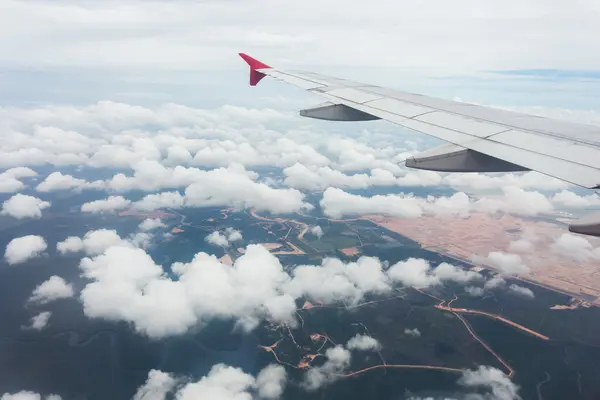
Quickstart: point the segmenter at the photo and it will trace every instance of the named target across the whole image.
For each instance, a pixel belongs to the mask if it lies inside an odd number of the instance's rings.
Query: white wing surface
[[[250,65],[250,85],[256,85],[265,75],[304,89],[327,100],[324,104],[300,112],[302,116],[335,121],[359,121],[383,119],[412,130],[418,131],[448,142],[448,144],[429,150],[406,161],[406,165],[414,168],[453,172],[496,172],[534,170],[579,186],[592,189],[600,189],[600,128],[556,120],[420,95],[308,72],[275,69],[241,52],[240,56]]]

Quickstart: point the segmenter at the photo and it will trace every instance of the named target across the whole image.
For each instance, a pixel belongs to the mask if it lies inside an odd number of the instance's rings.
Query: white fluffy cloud
[[[42,210],[50,207],[51,203],[32,196],[20,194],[16,194],[4,202],[0,214],[10,216],[18,219],[31,218],[40,218],[42,215]]]
[[[387,272],[391,279],[406,286],[413,286],[419,288],[424,288],[440,284],[444,281],[452,281],[462,283],[482,279],[481,275],[472,271],[466,271],[460,268],[447,263],[441,263],[435,268],[431,268],[430,264],[427,260],[415,258],[411,258],[399,262],[391,266]]]
[[[369,350],[377,350],[381,348],[380,343],[374,338],[370,336],[357,334],[357,335],[351,338],[346,344],[346,348],[350,350],[360,350],[364,351]]]
[[[39,192],[49,192],[74,189],[101,189],[105,186],[103,181],[88,182],[84,179],[79,179],[69,175],[64,175],[59,171],[55,171],[47,176],[35,189]]]
[[[304,381],[304,385],[307,390],[312,391],[316,390],[323,386],[340,379],[343,372],[350,364],[351,358],[351,353],[341,345],[338,345],[334,347],[327,349],[325,353],[326,360],[324,364],[309,369],[305,375]]]
[[[324,234],[323,230],[320,225],[315,225],[310,228],[309,232],[313,235],[320,239],[323,235]]]
[[[179,277],[173,280],[168,277],[161,266],[156,264],[144,250],[136,248],[127,241],[118,241],[118,235],[111,234],[112,241],[104,241],[88,253],[97,255],[81,260],[82,275],[91,280],[81,292],[80,296],[86,316],[131,323],[137,331],[151,337],[162,337],[184,333],[191,328],[202,325],[214,318],[233,318],[245,329],[253,329],[262,318],[279,323],[295,324],[296,299],[303,298],[333,302],[343,301],[353,305],[369,293],[385,293],[390,291],[392,282],[422,286],[421,281],[425,280],[427,285],[448,280],[463,282],[478,278],[478,274],[461,274],[445,264],[432,268],[425,262],[426,269],[413,272],[397,263],[387,272],[379,259],[364,256],[355,262],[345,263],[338,259],[327,258],[319,265],[298,265],[290,274],[286,273],[277,258],[260,245],[249,245],[244,255],[236,259],[233,266],[224,265],[214,256],[199,252],[190,263],[174,263],[170,270]],[[418,279],[405,278],[416,274]],[[126,270],[121,265],[129,265]],[[129,304],[125,309],[121,304]]]
[[[62,400],[62,397],[58,395],[52,394],[45,396],[35,392],[27,391],[21,391],[16,393],[6,393],[1,396],[0,400]]]
[[[435,197],[429,196],[425,198],[402,194],[377,195],[369,197],[351,194],[336,188],[328,188],[323,194],[320,204],[324,214],[334,218],[340,218],[346,215],[380,214],[405,218],[417,218],[425,214],[440,216],[453,216],[464,217],[468,216],[470,211],[479,211],[493,214],[499,212],[503,212],[521,215],[532,216],[553,211],[554,207],[548,198],[539,192],[528,192],[516,187],[502,187],[503,194],[499,196],[489,196],[473,199],[462,192],[458,192],[450,196]]]
[[[52,314],[51,312],[45,311],[47,312],[42,312],[38,314],[31,318],[30,324],[29,328],[35,330],[40,331],[46,327],[47,327],[50,318]]]
[[[594,247],[589,240],[582,236],[569,233],[564,233],[551,244],[551,250],[555,253],[563,257],[573,259],[580,262],[592,260],[600,260],[600,247]]]
[[[47,249],[47,243],[43,237],[35,235],[29,235],[13,239],[7,244],[4,256],[6,260],[9,264],[18,264],[39,256]]]
[[[595,193],[585,196],[581,196],[573,192],[566,190],[562,190],[561,192],[557,193],[551,199],[555,204],[569,208],[579,209],[595,208],[600,207],[600,196]]]
[[[229,242],[226,236],[222,234],[218,231],[215,231],[205,237],[205,241],[208,243],[216,246],[225,247],[229,246]]]
[[[232,242],[241,241],[243,238],[241,232],[232,228],[227,228],[224,233],[217,231],[212,232],[212,233],[205,237],[205,241],[216,246],[224,247],[228,247]]]
[[[478,256],[473,256],[473,261],[478,264],[486,264],[498,270],[502,273],[508,275],[515,275],[526,274],[530,272],[530,269],[523,262],[522,257],[516,254],[501,252],[490,252],[486,257]]]
[[[134,234],[126,238],[121,238],[116,230],[101,229],[97,230],[88,231],[83,238],[72,236],[67,238],[63,241],[57,243],[57,251],[63,254],[76,253],[82,251],[89,255],[97,255],[103,252],[108,248],[112,246],[135,247],[144,247],[145,242],[148,238],[148,234],[144,233]]]
[[[510,293],[529,299],[533,299],[535,296],[532,290],[528,288],[520,286],[515,284],[511,284],[508,289],[509,293]]]
[[[35,288],[29,300],[31,302],[35,302],[43,304],[59,299],[73,297],[74,291],[72,285],[67,283],[64,279],[58,276],[53,276],[42,283]]]
[[[178,379],[170,374],[157,370],[150,370],[147,380],[136,392],[132,400],[165,400],[169,394],[173,393],[174,397],[180,400],[209,399],[230,400],[248,400],[253,398],[257,399],[272,400],[279,399],[285,388],[287,377],[285,369],[279,365],[271,364],[261,370],[256,378],[240,369],[223,364],[215,364],[207,375],[195,382],[185,379],[187,383],[178,385]]]
[[[177,383],[176,379],[168,373],[163,372],[159,370],[150,370],[146,381],[142,386],[138,388],[132,399],[133,400],[165,400],[168,393],[174,389]]]
[[[416,337],[420,337],[421,335],[420,331],[417,328],[409,329],[408,328],[404,330],[404,334],[409,336]]]
[[[141,222],[139,226],[140,231],[145,232],[146,232],[157,229],[166,227],[166,225],[158,218],[148,218]]]
[[[19,179],[23,178],[34,177],[38,174],[33,170],[29,168],[23,167],[17,167],[15,168],[11,168],[1,173],[0,174],[0,193],[13,193],[22,190],[26,185]]]
[[[103,200],[96,200],[91,202],[85,203],[81,206],[81,211],[84,212],[95,213],[99,213],[112,212],[128,208],[131,203],[131,200],[126,199],[122,196],[110,196]]]
[[[521,399],[518,393],[519,387],[512,382],[508,376],[501,371],[495,368],[486,366],[479,366],[477,370],[469,370],[465,371],[459,380],[459,384],[467,387],[487,390],[489,394],[487,398],[495,400],[519,400]]]

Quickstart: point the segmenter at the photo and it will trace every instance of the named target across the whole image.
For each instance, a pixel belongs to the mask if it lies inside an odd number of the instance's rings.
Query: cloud
[[[229,246],[229,242],[226,236],[222,234],[218,231],[215,231],[205,237],[205,241],[210,244],[217,246],[223,247],[227,247]]]
[[[229,242],[241,241],[243,238],[242,233],[238,230],[232,229],[234,228],[228,227],[230,228],[226,228],[227,238]]]
[[[328,188],[323,194],[320,204],[324,214],[333,218],[340,218],[348,214],[356,214],[360,215],[371,214],[380,214],[408,218],[419,218],[423,213],[420,201],[416,198],[410,196],[398,195],[377,195],[370,197],[349,194],[340,189],[332,188]]]
[[[584,66],[591,70],[600,68],[598,57],[577,47],[593,48],[593,38],[598,36],[597,11],[590,2],[582,2],[578,12],[561,3],[526,1],[523,9],[515,8],[520,3],[512,0],[503,7],[493,4],[479,11],[480,18],[474,18],[439,0],[432,3],[433,12],[425,12],[405,4],[386,1],[345,10],[340,0],[329,2],[318,17],[309,12],[323,5],[313,0],[278,11],[273,0],[261,0],[252,5],[266,11],[250,22],[238,17],[256,10],[251,5],[243,3],[234,8],[230,4],[200,3],[150,4],[146,7],[136,2],[104,4],[100,7],[80,6],[69,2],[32,4],[8,0],[1,21],[3,25],[11,28],[1,49],[3,54],[13,54],[0,59],[4,67],[89,69],[94,68],[145,72],[157,70],[176,71],[232,69],[240,63],[230,56],[232,46],[259,49],[266,61],[283,67],[310,63],[314,67],[351,65],[361,67],[387,65],[397,70],[439,68],[439,59],[453,60],[452,66],[443,66],[443,72],[460,71],[536,68],[542,65],[548,68],[580,69]],[[540,40],[536,42],[540,51],[531,52],[532,40],[522,40],[532,29],[540,33]],[[384,50],[396,46],[405,49],[404,54],[385,54]],[[540,15],[562,20],[560,25],[548,24]],[[331,16],[337,12],[344,23],[330,24]],[[86,37],[88,47],[73,39],[79,34]],[[454,60],[455,54],[471,51],[472,56]],[[455,5],[460,9],[468,8],[469,2],[462,0]],[[352,28],[364,20],[364,33]],[[359,60],[349,55],[353,50],[362,54]],[[507,23],[515,27],[512,32],[503,32]],[[63,34],[59,39],[51,34],[59,29]],[[444,33],[448,43],[440,43],[439,39]],[[220,14],[219,20],[208,17],[216,12]],[[119,44],[107,39],[119,36]],[[314,27],[309,33],[305,29],[310,23]],[[26,30],[26,26],[36,26],[34,31]],[[142,37],[132,32],[146,32]],[[212,59],[206,59],[205,54],[213,54]],[[528,24],[520,23],[526,18],[530,19]],[[123,16],[124,9],[130,12]]]
[[[166,400],[168,394],[175,388],[177,381],[172,375],[155,369],[149,371],[146,382],[142,386],[138,388],[132,399],[133,400]]]
[[[312,190],[323,190],[329,187],[351,189],[363,189],[374,186],[432,186],[440,184],[442,180],[441,176],[436,172],[430,171],[421,171],[407,172],[397,167],[393,168],[395,174],[404,174],[404,176],[399,177],[389,170],[382,168],[375,168],[371,169],[369,174],[365,173],[359,173],[350,175],[338,170],[334,169],[329,166],[307,166],[297,163],[282,170],[285,177],[283,182],[285,185],[299,189]],[[377,161],[373,159],[363,166],[377,165]],[[348,168],[347,164],[344,168]]]
[[[305,388],[310,391],[314,391],[325,385],[329,384],[341,378],[343,371],[350,365],[351,357],[351,353],[341,345],[336,345],[335,347],[327,349],[325,353],[326,360],[325,363],[319,366],[313,367],[306,372],[303,383]]]
[[[533,242],[529,240],[525,239],[519,239],[515,241],[511,241],[509,244],[508,250],[511,252],[518,253],[531,253],[534,249],[535,247]]]
[[[21,391],[13,394],[8,393],[4,393],[0,398],[0,400],[62,400],[62,397],[58,395],[52,394],[43,397],[41,394],[35,392],[27,391]]]
[[[256,385],[259,398],[266,399],[277,399],[281,397],[284,391],[287,380],[287,374],[285,368],[280,365],[271,364],[260,371],[256,379]]]
[[[379,259],[372,257],[361,257],[355,262],[345,263],[339,259],[331,258],[325,258],[320,265],[304,265],[296,266],[292,272],[292,279],[284,285],[284,291],[296,299],[305,296],[314,299],[319,299],[327,303],[341,301],[355,303],[362,299],[366,293],[385,293],[391,290],[389,279],[384,272],[382,263]]]
[[[568,188],[570,184],[555,178],[550,177],[534,171],[522,173],[492,174],[470,173],[452,173],[444,176],[442,183],[456,189],[463,190],[470,192],[485,192],[497,190],[506,187],[518,187],[523,189],[538,190],[558,190]]]
[[[101,229],[97,230],[88,231],[83,238],[72,236],[67,238],[63,241],[57,243],[57,250],[62,254],[76,253],[82,251],[89,255],[97,255],[102,253],[108,248],[112,246],[132,247],[145,247],[146,242],[149,238],[148,234],[144,233],[139,233],[131,235],[127,238],[123,238],[118,234],[116,230]]]
[[[63,278],[55,275],[51,277],[36,287],[28,301],[43,304],[59,299],[74,297],[74,291],[72,285],[67,283]]]
[[[388,270],[387,273],[392,280],[400,283],[405,286],[413,286],[419,288],[424,288],[441,284],[444,281],[452,281],[461,283],[465,283],[473,280],[477,280],[482,278],[480,274],[472,271],[466,271],[458,267],[445,263],[441,263],[435,268],[431,268],[430,263],[426,260],[418,258],[410,258],[392,265]]]
[[[103,200],[96,200],[91,202],[85,203],[81,206],[81,212],[98,213],[108,213],[128,208],[132,201],[126,199],[122,196],[110,196]]]
[[[507,186],[502,188],[503,197],[485,197],[481,198],[474,203],[474,208],[478,210],[490,213],[503,212],[520,215],[533,216],[540,214],[552,212],[554,207],[548,198],[539,192],[533,191],[529,192],[515,186]]]
[[[35,189],[39,192],[50,192],[75,189],[102,189],[104,185],[103,181],[88,182],[84,179],[79,179],[69,175],[64,175],[59,171],[55,171],[48,175]]]
[[[183,333],[192,327],[203,324],[213,318],[233,318],[251,323],[245,327],[249,330],[261,318],[273,319],[279,322],[293,322],[296,306],[292,297],[284,295],[279,288],[289,279],[276,257],[260,246],[254,245],[248,246],[246,253],[235,261],[233,268],[222,264],[213,256],[199,252],[190,263],[176,263],[170,268],[178,278],[174,281],[165,277],[162,267],[154,263],[151,257],[141,249],[116,245],[108,248],[104,253],[92,258],[85,258],[80,262],[83,275],[92,281],[80,292],[86,316],[114,320],[124,320],[132,323],[137,331],[152,337],[161,337]],[[125,309],[121,306],[125,303],[131,305]],[[120,267],[125,264],[129,265],[126,270]]]
[[[532,299],[535,298],[533,291],[528,288],[520,286],[515,284],[511,284],[508,289],[509,293],[511,293],[528,299]]]
[[[215,231],[205,237],[205,241],[213,245],[223,247],[228,247],[232,242],[239,241],[243,239],[241,232],[232,228],[227,228],[224,234],[220,233],[219,231]]]
[[[348,341],[345,347],[350,350],[360,350],[364,351],[369,350],[379,350],[381,347],[380,343],[374,338],[370,336],[357,334]]]
[[[52,314],[51,312],[45,311],[47,312],[42,312],[31,318],[31,324],[28,328],[35,330],[40,331],[46,327],[47,327],[50,318]]]
[[[28,236],[19,237],[11,240],[6,247],[4,256],[7,262],[12,265],[15,264],[23,263],[30,259],[41,256],[41,255],[47,248],[47,244],[43,237],[35,235],[26,235]]]
[[[404,334],[409,336],[416,337],[420,337],[421,335],[420,331],[417,328],[409,329],[408,328],[404,330]]]
[[[256,378],[240,369],[220,363],[213,366],[207,375],[195,382],[189,382],[175,389],[177,382],[171,375],[155,370],[150,371],[146,384],[139,388],[133,400],[164,400],[167,394],[174,392],[173,398],[180,400],[209,399],[230,400],[262,399],[267,400],[278,399],[283,393],[287,378],[286,370],[280,365],[271,364],[261,370]]]
[[[310,233],[320,239],[323,235],[324,233],[322,228],[318,225],[314,226],[312,226],[309,231]]]
[[[158,218],[153,219],[149,218],[146,219],[140,223],[139,227],[140,231],[145,232],[146,232],[157,229],[166,227],[166,225]]]
[[[7,215],[18,219],[31,218],[41,218],[43,209],[50,207],[51,203],[32,196],[20,194],[16,194],[4,202],[0,215]]]
[[[17,167],[8,169],[0,174],[0,193],[13,193],[22,190],[26,185],[18,179],[37,176],[37,173],[33,170],[29,168],[23,167]]]
[[[581,196],[571,191],[564,190],[558,193],[557,193],[551,198],[552,202],[560,206],[563,206],[568,208],[579,209],[595,208],[600,207],[600,196],[597,194],[593,194],[585,196]]]
[[[518,394],[519,387],[512,382],[509,377],[499,370],[495,368],[487,366],[479,366],[477,370],[468,370],[464,372],[458,383],[463,386],[473,388],[481,388],[490,391],[490,398],[494,400],[520,400],[521,398]]]
[[[565,258],[572,259],[581,262],[592,260],[600,260],[600,248],[594,248],[590,241],[584,237],[568,233],[564,233],[553,242],[550,247],[553,252]]]
[[[501,252],[490,252],[487,257],[477,256],[473,256],[473,262],[477,264],[486,264],[498,270],[503,274],[512,275],[528,274],[530,270],[523,262],[522,258],[516,254]]]

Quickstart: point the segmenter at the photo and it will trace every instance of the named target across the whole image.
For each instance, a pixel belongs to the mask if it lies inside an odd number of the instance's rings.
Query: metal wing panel
[[[260,72],[308,90],[337,104],[342,104],[397,124],[479,152],[494,157],[588,188],[600,187],[600,128],[549,119],[431,97],[388,89],[313,73],[284,71],[265,69]]]

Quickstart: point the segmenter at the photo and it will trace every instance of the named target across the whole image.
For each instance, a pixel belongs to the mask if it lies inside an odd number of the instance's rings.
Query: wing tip
[[[239,55],[250,67],[253,70],[260,69],[271,68],[273,68],[268,65],[252,57],[245,53],[241,52],[240,51]]]

